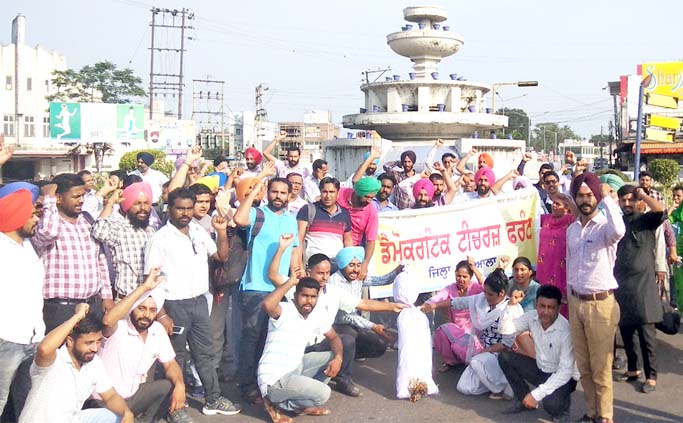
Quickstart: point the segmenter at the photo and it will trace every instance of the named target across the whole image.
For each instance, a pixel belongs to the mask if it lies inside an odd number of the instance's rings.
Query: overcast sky
[[[646,3],[629,0],[579,0],[571,1],[521,0],[457,1],[355,0],[333,1],[309,0],[266,1],[170,0],[153,5],[164,8],[190,8],[195,14],[185,57],[186,93],[191,94],[193,78],[210,77],[226,81],[225,105],[230,111],[254,110],[254,86],[266,82],[270,88],[265,100],[269,121],[301,120],[305,110],[331,110],[334,122],[341,122],[341,115],[355,113],[364,101],[359,88],[362,70],[387,67],[406,78],[412,62],[393,53],[386,43],[386,35],[404,26],[402,8],[419,4],[441,5],[449,9],[448,26],[464,35],[465,43],[460,52],[442,61],[440,68],[442,77],[455,72],[472,81],[488,83],[523,80],[539,80],[539,88],[500,87],[496,107],[525,108],[535,123],[544,121],[570,125],[578,134],[587,137],[605,128],[612,115],[612,102],[605,88],[607,81],[635,72],[638,62],[683,60],[682,0],[668,0]],[[0,9],[0,44],[10,43],[11,21],[18,12],[27,16],[27,44],[42,45],[66,55],[69,67],[76,68],[106,59],[122,67],[129,66],[148,84],[151,0],[3,0]],[[176,72],[175,64],[170,61],[159,63],[158,71]],[[189,117],[193,107],[189,99],[184,106],[184,116]],[[160,35],[160,43],[168,45],[167,35]]]

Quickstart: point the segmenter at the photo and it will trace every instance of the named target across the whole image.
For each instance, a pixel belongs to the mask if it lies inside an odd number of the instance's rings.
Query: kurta
[[[679,257],[683,257],[683,203],[678,208],[673,211],[669,217],[669,220],[673,226],[676,238],[676,249]],[[678,307],[679,309],[683,309],[683,267],[676,265],[673,269],[674,286]]]
[[[567,294],[567,288],[566,277],[567,273],[566,264],[566,239],[567,227],[576,220],[572,215],[568,214],[558,218],[555,217],[551,214],[545,214],[541,216],[541,227],[539,235],[539,243],[537,265],[535,278],[542,284],[546,284],[555,286],[561,290],[564,299],[561,309],[561,313],[568,318],[568,311],[566,302]]]
[[[655,231],[664,219],[664,214],[660,212],[649,212],[644,214],[635,213],[631,216],[624,216],[626,232],[623,238],[618,242],[614,275],[620,286],[614,293],[621,309],[620,325],[634,326],[662,321],[662,308],[655,276]]]

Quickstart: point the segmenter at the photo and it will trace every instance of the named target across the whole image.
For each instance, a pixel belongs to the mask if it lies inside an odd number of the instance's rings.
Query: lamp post
[[[496,114],[495,104],[496,88],[502,86],[506,86],[529,87],[534,87],[538,86],[538,81],[518,81],[516,82],[501,82],[492,84],[492,97],[491,108],[493,113]]]
[[[637,117],[637,123],[635,147],[634,168],[634,180],[639,181],[640,163],[640,158],[642,135],[643,130],[642,126],[643,122],[642,121],[643,109],[644,91],[645,87],[649,86],[653,75],[651,74],[644,78],[639,87]]]

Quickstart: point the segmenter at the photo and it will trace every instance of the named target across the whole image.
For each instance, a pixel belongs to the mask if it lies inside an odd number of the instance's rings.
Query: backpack
[[[256,208],[256,219],[251,232],[251,237],[247,240],[247,229],[237,228],[228,231],[229,253],[228,259],[224,262],[217,264],[214,271],[213,286],[215,291],[222,291],[231,286],[240,283],[248,264],[251,251],[255,237],[259,234],[265,219],[264,213],[260,208]]]

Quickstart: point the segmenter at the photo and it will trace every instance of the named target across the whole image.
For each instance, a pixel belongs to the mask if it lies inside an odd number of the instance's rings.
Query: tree
[[[142,79],[134,75],[132,70],[128,68],[119,70],[113,62],[104,61],[82,67],[79,72],[69,69],[63,71],[57,70],[53,71],[52,85],[58,89],[56,93],[46,96],[47,101],[76,102],[127,103],[131,98],[147,96],[141,85]],[[97,172],[101,170],[104,154],[114,149],[111,143],[94,143],[88,145],[89,150],[94,154]]]
[[[79,71],[68,69],[64,71],[57,70],[53,72],[52,84],[57,88],[57,92],[46,97],[48,101],[100,102],[107,103],[125,103],[132,98],[146,96],[145,90],[141,87],[142,79],[134,75],[131,69],[117,69],[116,65],[108,61],[104,61],[82,67]]]
[[[654,159],[648,165],[648,171],[652,174],[652,178],[664,186],[669,187],[678,180],[679,166],[677,161],[670,159]]]
[[[124,170],[127,172],[131,172],[137,168],[137,154],[144,152],[152,154],[155,159],[150,167],[161,172],[170,177],[175,169],[174,164],[168,160],[164,151],[153,149],[141,149],[143,150],[138,150],[126,152],[121,158],[119,162],[119,169]]]
[[[505,131],[498,134],[501,138],[508,134],[512,135],[513,139],[520,140],[526,140],[528,136],[529,125],[530,121],[526,112],[521,109],[503,108],[496,111],[496,113],[508,116],[508,127]]]
[[[580,139],[580,137],[567,125],[561,127],[556,123],[546,122],[537,124],[533,131],[532,141],[531,143],[535,150],[539,151],[542,150],[546,152],[550,150],[558,152],[558,145],[566,139]]]

